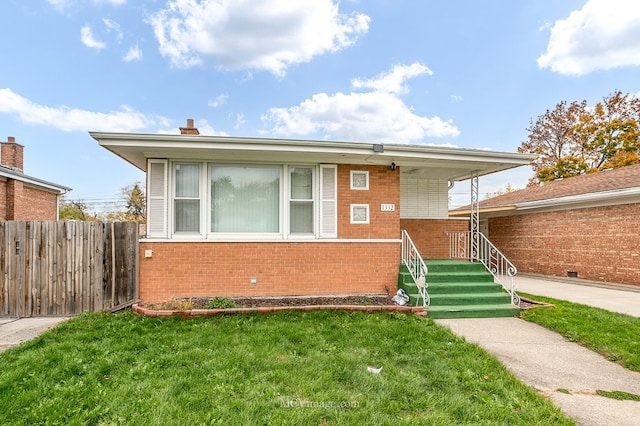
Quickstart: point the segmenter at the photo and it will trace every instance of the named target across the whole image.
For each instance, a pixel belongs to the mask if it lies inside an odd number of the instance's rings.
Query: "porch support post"
[[[471,202],[470,225],[471,240],[470,243],[470,261],[479,261],[479,246],[480,242],[479,237],[479,184],[478,171],[473,171],[471,179]]]

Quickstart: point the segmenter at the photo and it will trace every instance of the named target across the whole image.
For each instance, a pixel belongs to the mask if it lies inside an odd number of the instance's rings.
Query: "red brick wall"
[[[400,192],[399,169],[393,170],[386,166],[378,166],[338,165],[338,237],[344,239],[400,239],[399,214]],[[370,213],[370,224],[350,224],[350,204],[368,204]],[[350,190],[350,174],[350,170],[369,170],[369,190]],[[382,204],[395,204],[396,212],[381,212],[381,205]]]
[[[362,294],[387,293],[387,287],[392,295],[396,292],[400,253],[400,243],[350,243],[346,242],[326,243],[285,242],[281,243],[205,243],[141,242],[140,247],[140,299],[149,302],[162,301],[171,297],[297,295]],[[254,286],[250,285],[250,277],[257,277],[258,283]],[[145,250],[153,250],[152,258],[145,258]]]
[[[7,181],[5,180],[0,180],[0,220],[3,221],[7,220]]]
[[[20,216],[22,211],[23,196],[24,188],[24,183],[13,179],[9,179],[6,183],[6,216],[7,220],[20,220]]]
[[[26,186],[25,185],[23,192],[23,201],[21,204],[22,210],[18,220],[37,221],[55,221],[58,219],[57,214],[57,195],[53,193]]]
[[[15,138],[9,137],[7,142],[3,142],[1,145],[0,159],[0,163],[5,166],[15,168],[21,171],[23,170],[23,156],[24,148],[22,145],[15,143]]]
[[[339,165],[338,170],[338,238],[345,240],[362,239],[375,239],[396,240],[388,242],[279,242],[275,243],[245,242],[232,243],[201,242],[142,242],[140,249],[140,298],[146,301],[160,301],[170,297],[211,296],[317,295],[340,294],[360,294],[395,293],[401,253],[399,217],[399,170],[392,171],[387,166],[359,166]],[[350,204],[370,204],[370,224],[350,224]],[[369,190],[350,190],[350,170],[369,170]],[[380,212],[381,203],[396,204],[396,212]],[[153,258],[144,258],[145,250],[153,250]],[[257,286],[250,285],[250,277],[257,277]]]
[[[462,232],[469,231],[469,221],[460,219],[401,219],[400,224],[401,228],[407,231],[419,252],[424,258],[435,259],[449,259],[449,238],[446,233],[449,232]]]
[[[0,220],[53,221],[57,220],[57,198],[56,194],[25,185],[22,181],[18,181],[13,179],[9,179],[5,181],[0,181]]]
[[[566,277],[568,271],[578,272],[578,278],[598,281],[640,285],[640,233],[638,229],[640,214],[640,203],[623,205],[529,214],[494,218],[489,218],[489,238],[516,266],[520,272]]]

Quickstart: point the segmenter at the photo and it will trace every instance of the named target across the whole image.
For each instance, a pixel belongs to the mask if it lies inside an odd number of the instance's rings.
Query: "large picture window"
[[[201,165],[189,163],[178,163],[174,165],[174,232],[179,233],[196,233],[200,231],[200,175]]]
[[[279,217],[280,167],[211,165],[210,170],[211,210],[211,232],[226,233],[279,233]]]
[[[317,165],[259,164],[226,164],[189,161],[171,161],[153,158],[149,163],[149,195],[150,233],[153,237],[187,239],[191,238],[219,240],[230,239],[290,239],[337,238],[337,166],[325,164]]]

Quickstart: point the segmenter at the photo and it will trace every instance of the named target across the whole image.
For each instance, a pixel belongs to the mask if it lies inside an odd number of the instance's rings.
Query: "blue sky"
[[[83,200],[97,210],[119,199],[121,187],[145,179],[142,172],[98,146],[88,131],[174,133],[192,117],[203,134],[441,145],[512,152],[526,139],[529,122],[563,100],[595,103],[616,90],[640,95],[640,3],[634,0],[412,0],[112,0],[3,0],[0,4],[0,53],[0,140],[12,136],[25,147],[25,173],[74,188],[67,198]],[[532,172],[529,166],[480,179],[481,196],[507,186],[524,187]],[[453,206],[469,203],[468,184],[457,184],[452,190]]]

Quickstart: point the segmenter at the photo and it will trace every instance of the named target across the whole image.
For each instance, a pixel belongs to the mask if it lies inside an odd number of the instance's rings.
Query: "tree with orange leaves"
[[[640,162],[640,100],[637,96],[616,91],[592,107],[588,107],[586,101],[568,103],[561,101],[554,110],[548,110],[527,128],[529,135],[527,140],[518,148],[519,152],[537,154],[538,158],[531,163],[536,175],[530,180],[531,184],[634,164]]]

